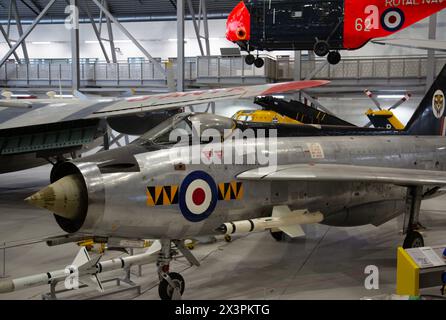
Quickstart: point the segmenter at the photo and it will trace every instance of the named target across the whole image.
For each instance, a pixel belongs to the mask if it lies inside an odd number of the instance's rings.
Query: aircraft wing
[[[302,164],[274,166],[249,170],[238,175],[237,178],[243,180],[287,181],[326,182],[364,182],[390,184],[409,186],[424,186],[428,185],[435,186],[442,186],[446,185],[446,172],[438,171],[377,167],[337,164],[320,164]]]
[[[193,105],[223,100],[254,97],[301,90],[324,85],[330,81],[310,80],[312,81],[300,81],[239,87],[185,92],[177,92],[116,99],[105,98],[88,100],[80,99],[55,99],[11,100],[0,100],[0,130],[56,123],[69,122],[85,119],[94,119],[139,114],[147,112],[179,108],[185,106]]]
[[[415,39],[395,38],[391,39],[384,38],[380,39],[375,39],[370,42],[383,45],[389,45],[410,48],[431,50],[442,51],[446,51],[446,41],[433,40],[421,39]]]
[[[224,100],[247,98],[261,96],[265,96],[293,91],[297,91],[327,84],[330,81],[312,80],[307,81],[299,81],[280,83],[217,89],[197,91],[168,93],[128,98],[115,103],[114,104],[96,111],[90,117],[103,117],[125,115],[151,111],[163,110]]]

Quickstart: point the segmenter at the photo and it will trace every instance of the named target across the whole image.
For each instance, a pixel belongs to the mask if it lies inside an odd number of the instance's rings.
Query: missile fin
[[[85,247],[82,247],[79,251],[72,263],[73,266],[77,267],[79,273],[96,273],[96,266],[102,256],[100,255],[92,259],[91,258],[88,253],[88,252]]]
[[[283,226],[278,229],[283,232],[292,238],[300,237],[305,236],[305,233],[301,226],[302,225],[297,224],[295,225]]]
[[[283,205],[279,206],[276,206],[273,208],[272,217],[282,218],[285,217],[292,215],[292,211],[290,209],[287,205]]]
[[[104,292],[104,289],[102,284],[97,275],[98,274],[93,274],[95,275],[88,275],[81,277],[80,276],[79,282],[80,282],[85,285],[89,286],[94,287],[100,292]]]
[[[77,267],[78,268],[83,265],[87,262],[91,260],[90,256],[89,256],[88,252],[85,247],[82,247],[77,254],[74,260],[73,259],[72,265]]]
[[[150,255],[156,253],[161,250],[161,244],[159,240],[157,240],[153,242],[151,246],[147,249],[145,253]]]
[[[102,256],[100,255],[88,261],[83,264],[78,266],[78,271],[81,273],[91,273],[89,274],[95,273],[97,272],[96,267],[96,266],[101,258]]]

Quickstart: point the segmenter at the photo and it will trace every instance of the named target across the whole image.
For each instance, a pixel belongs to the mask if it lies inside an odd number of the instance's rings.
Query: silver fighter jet
[[[329,81],[300,81],[294,82],[188,92],[182,93],[168,93],[145,96],[134,96],[126,98],[88,98],[81,96],[71,99],[32,99],[24,100],[0,99],[0,174],[34,167],[49,162],[60,162],[71,156],[73,159],[84,146],[91,147],[99,143],[109,127],[121,133],[133,135],[141,135],[161,122],[180,112],[182,107],[192,105],[227,99],[246,98],[314,87],[325,84]]]
[[[242,122],[210,114],[179,114],[159,125],[128,146],[55,166],[51,175],[52,184],[25,200],[52,212],[63,231],[111,238],[115,237],[135,239],[161,238],[161,251],[157,263],[161,283],[158,290],[162,299],[171,299],[174,292],[184,292],[184,278],[168,269],[172,254],[171,246],[176,245],[196,265],[196,260],[179,244],[183,240],[205,235],[244,233],[269,230],[275,239],[281,240],[284,234],[293,237],[302,235],[301,224],[319,223],[334,226],[380,225],[401,214],[406,214],[404,247],[424,246],[423,237],[417,230],[421,200],[440,195],[439,189],[446,184],[445,93],[446,87],[446,70],[445,66],[403,131],[390,131],[362,128]]]

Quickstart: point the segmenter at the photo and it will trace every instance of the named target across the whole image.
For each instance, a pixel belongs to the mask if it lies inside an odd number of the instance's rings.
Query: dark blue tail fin
[[[414,114],[406,126],[406,131],[411,135],[439,135],[444,136],[446,128],[445,121],[446,112],[445,111],[445,105],[446,101],[445,97],[446,87],[446,64],[427,93],[416,110]]]

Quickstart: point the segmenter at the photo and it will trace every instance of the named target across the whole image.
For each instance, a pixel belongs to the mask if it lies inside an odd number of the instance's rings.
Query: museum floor
[[[306,226],[307,238],[279,243],[272,239],[267,232],[242,236],[229,243],[221,240],[215,243],[197,245],[193,252],[201,262],[201,267],[190,267],[184,259],[178,259],[171,264],[171,271],[181,272],[187,282],[183,299],[358,299],[395,293],[396,269],[396,248],[404,241],[400,231],[403,218],[397,218],[379,227],[367,226],[352,228],[337,228],[320,225]],[[6,250],[6,276],[13,278],[61,269],[70,264],[79,249],[76,244],[67,244],[51,248],[39,240],[45,237],[62,234],[53,217],[44,211],[27,206],[22,200],[48,183],[49,166],[0,176],[0,247],[5,241],[7,246],[20,245]],[[426,246],[445,244],[446,213],[443,209],[446,202],[446,196],[422,203],[421,223],[427,228],[424,233]],[[152,264],[142,267],[142,278],[132,274],[132,280],[141,286],[141,295],[132,290],[101,297],[105,299],[158,299],[156,267]],[[42,294],[49,291],[47,285],[0,296],[0,299],[40,299]],[[379,290],[367,290],[364,286],[365,277],[364,270],[369,264],[379,267]],[[97,292],[89,288],[74,292],[64,293],[60,297],[71,299],[97,298]],[[104,259],[119,256],[120,252],[107,252]],[[0,277],[3,272],[3,253],[0,249]],[[428,292],[438,294],[437,288]],[[110,278],[112,274],[107,274],[103,279]],[[122,276],[122,271],[112,275]],[[136,274],[136,267],[131,271]]]

